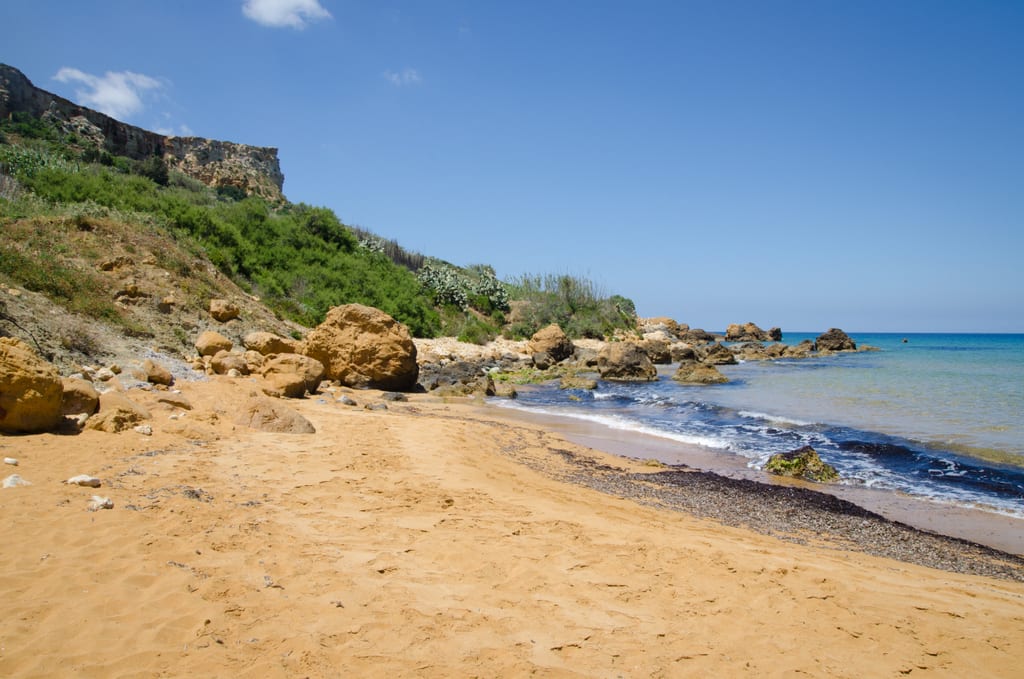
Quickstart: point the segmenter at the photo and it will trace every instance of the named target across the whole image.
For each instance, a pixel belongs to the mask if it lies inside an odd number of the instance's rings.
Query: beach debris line
[[[809,481],[823,483],[829,483],[839,480],[839,475],[835,467],[823,461],[815,450],[810,446],[804,446],[796,450],[772,455],[765,466],[765,471],[777,475],[803,479]]]

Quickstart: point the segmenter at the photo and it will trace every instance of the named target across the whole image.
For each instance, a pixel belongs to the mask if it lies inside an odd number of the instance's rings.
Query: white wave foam
[[[553,416],[592,422],[612,429],[631,432],[675,441],[681,443],[715,449],[733,451],[732,442],[726,438],[698,436],[673,432],[645,425],[621,416],[565,411],[557,409],[522,405],[511,401],[497,402],[501,406],[547,416]]]
[[[757,419],[797,426],[812,426],[816,423],[799,420],[792,418],[777,416],[765,413],[754,411],[741,410],[737,413],[742,417],[753,419]]]

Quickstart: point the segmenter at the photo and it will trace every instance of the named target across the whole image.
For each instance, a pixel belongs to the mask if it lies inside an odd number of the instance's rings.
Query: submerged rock
[[[683,361],[679,366],[672,378],[675,381],[685,384],[697,384],[701,385],[725,383],[729,381],[727,377],[720,372],[714,365],[706,364],[693,361]]]
[[[804,446],[796,450],[772,455],[765,466],[765,471],[778,475],[803,479],[809,481],[825,483],[833,482],[839,480],[839,474],[835,468],[821,460],[817,452],[811,446]]]

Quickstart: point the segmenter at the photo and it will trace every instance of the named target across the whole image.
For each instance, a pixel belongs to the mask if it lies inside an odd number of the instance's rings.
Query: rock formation
[[[657,373],[656,369],[646,353],[639,345],[633,342],[609,342],[600,351],[598,355],[598,371],[602,379],[616,381],[653,381],[657,379]]]
[[[546,354],[554,364],[571,357],[575,349],[573,343],[558,324],[553,323],[548,326],[536,332],[531,338],[528,345],[530,355]]]
[[[815,343],[816,350],[820,352],[827,351],[855,351],[857,347],[854,341],[843,331],[837,328],[832,328],[817,337]]]
[[[729,380],[715,366],[694,361],[683,361],[679,366],[672,378],[675,381],[685,384],[695,384],[700,385],[726,383]]]
[[[360,304],[349,304],[332,308],[327,314],[323,323],[309,333],[305,339],[303,353],[321,362],[325,369],[324,379],[339,381],[344,386],[400,391],[410,389],[416,384],[418,375],[415,346],[408,329],[383,311]]]
[[[62,380],[56,367],[41,358],[26,343],[14,338],[0,337],[0,433],[36,433],[55,429],[62,417],[61,411],[63,392]]]
[[[770,338],[769,334],[752,322],[741,325],[737,324],[730,324],[726,331],[725,340],[731,342],[768,341]]]
[[[5,118],[16,112],[22,112],[54,122],[59,128],[112,154],[142,160],[156,156],[162,158],[171,167],[214,187],[231,187],[272,200],[282,200],[283,177],[276,149],[194,137],[167,136],[121,122],[102,113],[79,105],[33,85],[25,75],[11,66],[0,64],[0,116]]]
[[[765,470],[773,474],[797,478],[815,482],[832,482],[838,480],[839,476],[835,468],[821,460],[817,452],[811,446],[803,446],[802,448],[789,452],[772,455],[766,465]]]

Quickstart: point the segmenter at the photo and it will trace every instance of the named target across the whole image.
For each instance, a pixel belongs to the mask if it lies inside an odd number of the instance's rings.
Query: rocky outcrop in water
[[[0,63],[0,117],[5,118],[16,112],[24,112],[54,123],[67,134],[71,134],[101,150],[136,160],[144,160],[154,156],[161,157],[171,167],[214,187],[234,187],[251,195],[258,195],[271,200],[283,200],[283,177],[276,148],[260,147],[196,137],[167,136],[124,123],[100,112],[84,107],[37,87],[20,70]]]

